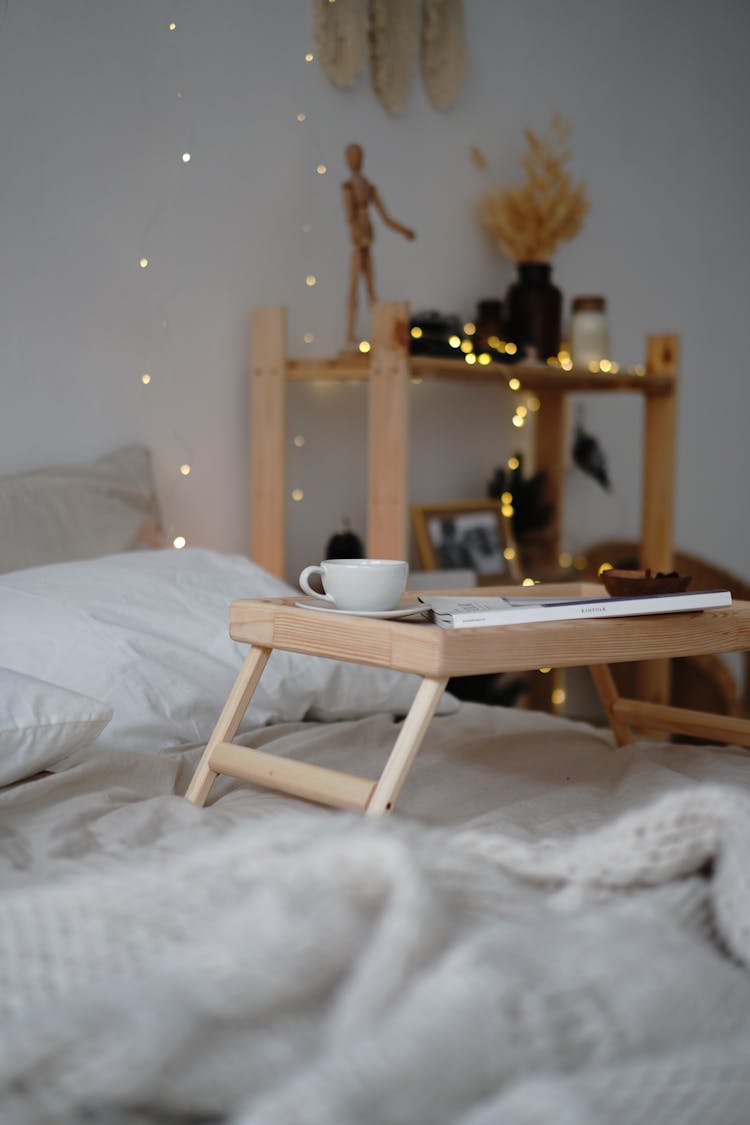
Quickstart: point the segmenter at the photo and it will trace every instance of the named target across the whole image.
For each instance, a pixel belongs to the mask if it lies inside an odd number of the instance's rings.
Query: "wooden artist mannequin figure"
[[[386,210],[376,188],[362,175],[363,149],[359,144],[349,144],[345,150],[345,157],[352,176],[342,184],[345,213],[350,231],[352,245],[349,292],[347,307],[347,329],[348,341],[356,341],[355,326],[360,275],[364,278],[369,304],[376,300],[371,247],[374,235],[369,212],[370,204],[374,206],[386,225],[411,241],[415,236],[415,232],[393,219]]]

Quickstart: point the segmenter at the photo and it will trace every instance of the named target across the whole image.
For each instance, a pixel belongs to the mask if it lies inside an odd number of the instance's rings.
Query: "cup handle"
[[[323,570],[322,566],[312,565],[304,568],[299,577],[299,585],[307,594],[320,600],[324,600],[335,604],[334,599],[331,595],[325,593],[321,593],[311,588],[309,584],[309,578],[314,574],[323,574]]]

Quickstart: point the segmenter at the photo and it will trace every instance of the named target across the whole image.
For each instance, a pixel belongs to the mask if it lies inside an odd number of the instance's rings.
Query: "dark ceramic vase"
[[[520,350],[543,360],[558,353],[561,341],[562,293],[551,281],[551,265],[546,263],[523,262],[518,264],[518,279],[509,287],[507,299],[508,335]]]

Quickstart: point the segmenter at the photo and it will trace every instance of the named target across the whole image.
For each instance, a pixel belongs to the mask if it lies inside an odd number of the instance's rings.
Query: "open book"
[[[732,605],[731,593],[726,590],[703,591],[620,597],[536,597],[532,596],[478,597],[458,597],[421,595],[419,600],[432,610],[435,622],[442,628],[469,628],[545,621],[615,617],[693,611]]]

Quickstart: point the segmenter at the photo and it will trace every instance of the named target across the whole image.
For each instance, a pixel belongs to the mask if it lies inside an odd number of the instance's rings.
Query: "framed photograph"
[[[502,514],[501,505],[498,501],[487,499],[412,506],[411,513],[420,563],[423,569],[473,569],[480,580],[493,579],[520,581],[521,575],[511,518]]]

